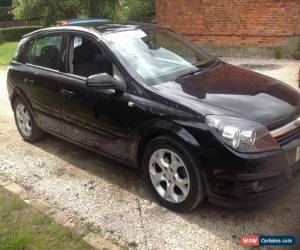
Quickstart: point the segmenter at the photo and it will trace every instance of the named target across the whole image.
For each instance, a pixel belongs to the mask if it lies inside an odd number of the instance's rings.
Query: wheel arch
[[[34,116],[35,114],[33,111],[33,110],[32,106],[28,100],[28,99],[25,93],[21,88],[17,87],[16,86],[13,90],[10,98],[11,106],[13,109],[14,102],[18,97],[22,99],[27,105],[29,108],[32,115]]]
[[[189,148],[195,152],[200,151],[201,147],[199,143],[193,135],[180,125],[173,122],[162,120],[152,120],[142,125],[138,133],[138,137],[140,138],[137,148],[137,165],[139,170],[143,173],[143,163],[142,165],[143,154],[149,142],[155,138],[161,136],[168,136],[178,140],[184,143]]]

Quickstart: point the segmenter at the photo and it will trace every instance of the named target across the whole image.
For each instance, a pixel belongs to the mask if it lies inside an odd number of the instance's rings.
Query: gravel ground
[[[240,249],[239,242],[239,236],[246,234],[277,234],[281,235],[294,234],[300,230],[300,176],[290,190],[283,197],[276,197],[272,203],[261,208],[249,209],[228,209],[215,206],[206,202],[190,214],[177,214],[167,210],[158,205],[149,193],[149,188],[144,185],[134,170],[52,136],[47,136],[45,140],[33,145],[23,142],[17,131],[8,99],[5,84],[6,70],[0,68],[0,174],[8,176],[27,189],[37,197],[47,200],[55,206],[67,211],[71,215],[101,227],[104,234],[108,238],[117,240],[133,249]],[[259,72],[273,76],[284,81],[297,88],[297,71],[300,66],[300,62],[292,60],[271,60],[224,58],[232,64],[252,64],[267,65],[275,70],[258,69]]]

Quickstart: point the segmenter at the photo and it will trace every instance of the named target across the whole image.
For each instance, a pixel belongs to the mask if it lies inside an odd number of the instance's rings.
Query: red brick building
[[[156,0],[156,15],[157,23],[163,26],[169,27],[178,31],[189,37],[194,41],[203,45],[214,52],[221,55],[252,55],[273,57],[276,50],[281,50],[287,56],[292,54],[296,49],[300,40],[300,0]]]

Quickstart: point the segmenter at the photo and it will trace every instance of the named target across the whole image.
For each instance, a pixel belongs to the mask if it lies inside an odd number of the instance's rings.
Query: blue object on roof
[[[84,19],[71,19],[67,20],[67,23],[70,25],[82,24],[89,23],[105,23],[113,21],[109,19],[99,18],[86,18]]]

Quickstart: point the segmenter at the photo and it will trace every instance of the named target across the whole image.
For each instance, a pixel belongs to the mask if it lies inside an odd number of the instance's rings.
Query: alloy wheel
[[[28,109],[22,103],[18,103],[16,107],[16,117],[18,126],[20,130],[24,136],[29,137],[31,134],[32,128],[32,124]]]
[[[184,201],[187,197],[189,193],[190,187],[190,180],[187,168],[182,159],[174,152],[168,149],[159,149],[151,154],[149,165],[149,170],[151,181],[155,189],[161,197],[168,201],[172,203],[180,203]]]

